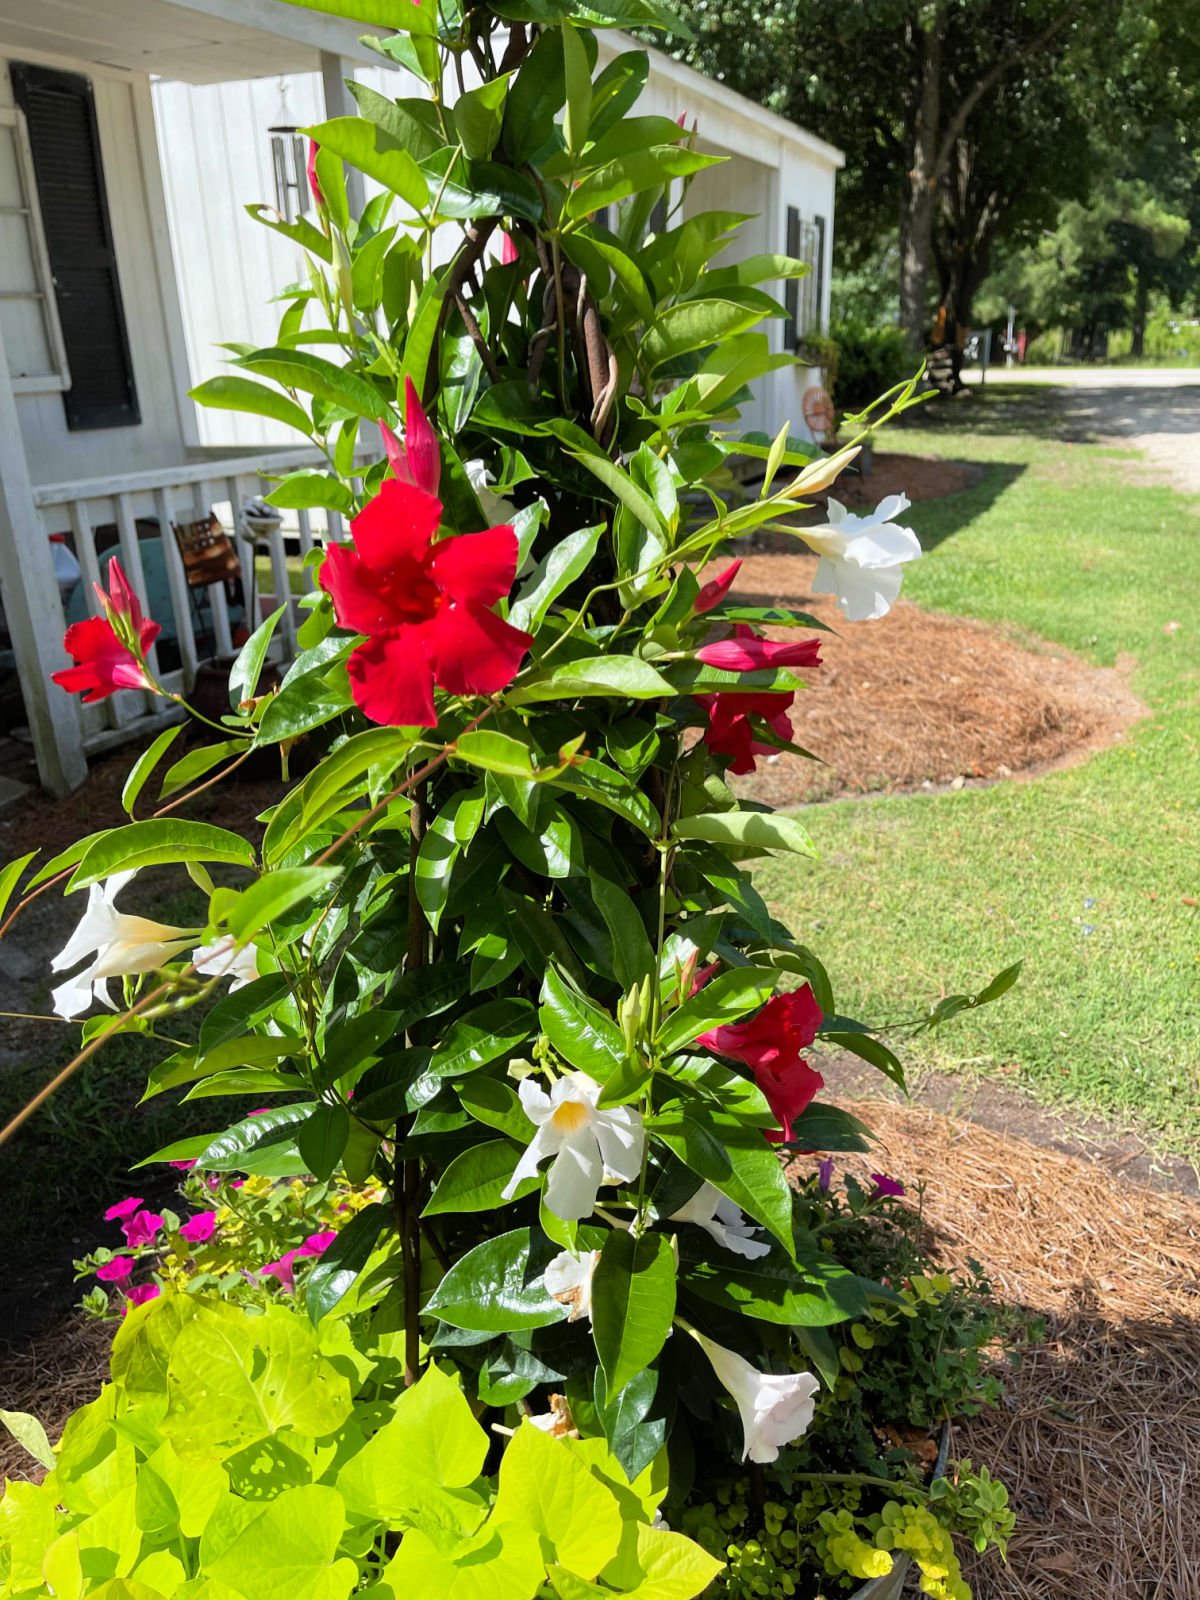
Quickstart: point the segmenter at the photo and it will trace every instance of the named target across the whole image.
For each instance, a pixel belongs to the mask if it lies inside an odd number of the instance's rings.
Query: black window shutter
[[[813,318],[814,329],[818,332],[823,331],[823,318],[825,275],[826,231],[826,219],[818,214],[814,219],[816,237],[814,269],[815,283],[814,287]]]
[[[12,63],[11,72],[15,98],[26,119],[60,321],[70,369],[71,387],[63,395],[68,428],[75,431],[135,425],[140,418],[103,174],[91,81],[82,76],[23,63]]]
[[[784,303],[787,314],[784,330],[784,350],[790,352],[795,352],[799,331],[800,285],[797,279],[789,278],[785,285]],[[793,258],[799,258],[801,249],[801,220],[798,208],[787,206],[785,254]]]

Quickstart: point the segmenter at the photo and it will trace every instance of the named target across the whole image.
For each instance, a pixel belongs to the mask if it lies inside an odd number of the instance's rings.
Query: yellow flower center
[[[579,1131],[588,1121],[588,1108],[584,1103],[577,1101],[565,1101],[554,1110],[550,1119],[555,1131],[565,1135],[569,1135]]]

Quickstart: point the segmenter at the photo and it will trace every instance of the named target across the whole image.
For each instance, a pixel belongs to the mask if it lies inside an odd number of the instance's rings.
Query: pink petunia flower
[[[197,1163],[195,1159],[170,1161],[168,1165],[174,1169],[184,1171],[188,1171],[194,1169]]]
[[[319,1256],[326,1251],[338,1236],[334,1229],[314,1233],[306,1238],[299,1252],[302,1256]]]
[[[190,1244],[199,1245],[208,1242],[213,1236],[216,1224],[215,1212],[200,1212],[188,1219],[179,1229],[180,1236]]]
[[[159,1214],[144,1210],[140,1210],[122,1224],[122,1230],[130,1247],[135,1248],[152,1243],[163,1227],[163,1217]]]
[[[133,1215],[144,1203],[143,1197],[131,1197],[109,1207],[104,1214],[104,1221],[115,1221]]]
[[[286,1253],[277,1260],[269,1263],[260,1269],[259,1276],[276,1278],[284,1292],[291,1294],[295,1292],[294,1271],[294,1262],[302,1254],[299,1248]]]
[[[139,1285],[129,1290],[122,1316],[127,1315],[129,1309],[161,1296],[161,1289],[159,1285],[150,1283]]]
[[[131,1258],[120,1256],[115,1256],[108,1262],[99,1266],[96,1271],[96,1277],[103,1282],[110,1282],[120,1285],[128,1282],[132,1275],[134,1264]]]

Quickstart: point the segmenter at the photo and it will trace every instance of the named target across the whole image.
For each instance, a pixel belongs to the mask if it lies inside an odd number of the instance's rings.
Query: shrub
[[[896,326],[874,326],[854,318],[847,318],[833,323],[830,333],[838,348],[837,376],[832,396],[839,411],[855,413],[864,410],[881,395],[911,377],[915,363],[914,354],[902,330]]]

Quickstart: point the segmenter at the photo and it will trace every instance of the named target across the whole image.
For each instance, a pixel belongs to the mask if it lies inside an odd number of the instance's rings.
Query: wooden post
[[[3,338],[0,332],[0,579],[5,613],[41,782],[52,794],[61,797],[80,787],[87,775],[78,708],[73,697],[50,682],[50,674],[70,664],[62,645],[63,613],[51,547],[35,504]]]
[[[334,53],[322,50],[319,55],[326,117],[356,116],[358,112],[357,104],[344,81],[354,75],[353,63]],[[346,170],[346,185],[350,214],[356,218],[360,216],[365,202],[365,192],[362,173],[348,164]]]

